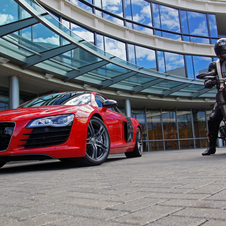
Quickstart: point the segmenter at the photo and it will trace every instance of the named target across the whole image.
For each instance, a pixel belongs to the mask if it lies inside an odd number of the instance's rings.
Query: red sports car
[[[34,99],[23,104],[16,109],[0,111],[0,168],[7,162],[22,160],[36,160],[51,159],[70,160],[75,158],[86,165],[98,165],[104,162],[107,158],[109,154],[124,153],[128,157],[138,157],[142,156],[143,150],[141,127],[136,119],[127,117],[120,113],[116,101],[107,99],[99,93],[93,92],[80,91],[76,92],[66,92],[51,94]]]

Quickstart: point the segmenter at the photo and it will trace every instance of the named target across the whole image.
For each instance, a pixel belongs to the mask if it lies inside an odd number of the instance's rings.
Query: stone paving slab
[[[204,149],[196,149],[169,151],[160,151],[144,153],[143,157],[127,159],[123,154],[109,156],[108,161],[99,166],[91,167],[66,166],[57,160],[37,162],[19,162],[6,164],[0,171],[0,226],[54,226],[83,225],[100,226],[147,225],[160,226],[171,225],[216,226],[226,225],[226,148],[220,148],[214,156],[200,156]]]

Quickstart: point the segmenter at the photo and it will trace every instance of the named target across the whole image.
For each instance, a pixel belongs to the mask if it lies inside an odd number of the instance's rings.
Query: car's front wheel
[[[103,163],[107,158],[109,154],[110,150],[110,137],[107,128],[102,120],[96,117],[92,117],[89,123],[88,128],[87,135],[86,154],[84,158],[83,157],[83,162],[87,165],[98,165]]]
[[[139,128],[137,128],[136,138],[136,142],[134,150],[131,152],[126,152],[125,154],[127,158],[137,157],[141,157],[143,153],[143,143],[141,129]]]

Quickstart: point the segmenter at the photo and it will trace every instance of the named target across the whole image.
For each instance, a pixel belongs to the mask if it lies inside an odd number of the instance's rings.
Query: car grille
[[[26,144],[22,145],[18,145],[20,146],[24,146],[26,149],[43,147],[57,145],[61,144],[67,141],[68,138],[70,134],[71,128],[71,126],[66,126],[68,127],[50,127],[38,128],[34,128],[31,133],[27,134],[23,134],[25,135],[29,135],[28,139],[23,139],[20,141],[26,141]]]
[[[11,138],[14,128],[15,124],[10,122],[0,122],[0,151],[3,151],[7,149],[9,145]]]

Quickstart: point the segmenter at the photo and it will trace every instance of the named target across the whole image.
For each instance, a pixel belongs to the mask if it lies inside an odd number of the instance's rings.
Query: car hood
[[[3,111],[0,111],[0,121],[13,121],[18,122],[16,121],[30,120],[35,118],[39,118],[53,115],[68,114],[72,113],[76,115],[76,117],[88,117],[90,113],[94,110],[90,105],[76,106],[67,106],[64,105],[60,106],[52,106],[38,107],[20,108]]]

